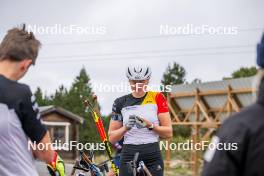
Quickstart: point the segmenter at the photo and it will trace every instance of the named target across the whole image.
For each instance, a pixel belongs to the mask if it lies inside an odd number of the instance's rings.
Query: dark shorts
[[[120,176],[133,176],[133,173],[130,166],[129,166],[128,162],[133,161],[135,154],[135,153],[139,152],[139,156],[137,162],[137,166],[140,161],[143,161],[146,166],[153,176],[163,176],[164,165],[159,146],[159,145],[158,141],[157,143],[145,144],[139,145],[135,145],[125,144],[123,147],[121,155],[120,168]]]

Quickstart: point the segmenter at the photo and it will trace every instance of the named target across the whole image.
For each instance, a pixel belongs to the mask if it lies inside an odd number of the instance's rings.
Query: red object
[[[165,97],[162,93],[158,93],[155,98],[156,100],[156,101],[158,108],[157,114],[162,113],[170,112],[169,111],[169,110],[166,98]]]

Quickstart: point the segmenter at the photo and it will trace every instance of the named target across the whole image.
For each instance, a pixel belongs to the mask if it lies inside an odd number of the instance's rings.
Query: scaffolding
[[[172,92],[167,95],[168,103],[173,125],[181,125],[190,126],[192,131],[191,138],[194,144],[208,140],[216,129],[220,126],[223,121],[235,112],[239,112],[243,107],[247,106],[253,102],[253,94],[255,91],[252,87],[253,77],[248,78],[236,79],[204,83],[190,84],[174,86]],[[199,176],[199,169],[202,163],[201,155],[201,151],[195,150],[191,150],[191,161],[190,161],[192,168],[193,176]],[[170,166],[171,156],[171,151],[167,149],[165,163],[168,168]],[[168,140],[169,145],[172,140]]]

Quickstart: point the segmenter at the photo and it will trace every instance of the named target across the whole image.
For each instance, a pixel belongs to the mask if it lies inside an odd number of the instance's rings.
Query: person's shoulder
[[[230,131],[238,129],[246,131],[251,131],[257,130],[258,126],[263,126],[264,124],[263,113],[264,115],[264,107],[261,105],[257,103],[255,103],[251,105],[242,109],[240,112],[235,113],[225,120],[221,128]]]
[[[152,91],[147,93],[149,94],[149,95],[153,97],[156,101],[157,102],[161,102],[159,101],[163,102],[167,100],[166,99],[165,95],[161,92],[156,92]]]
[[[117,98],[116,98],[114,102],[117,103],[122,103],[126,101],[130,96],[131,98],[131,94],[127,94],[122,96],[121,96]]]
[[[264,111],[264,107],[261,105],[257,103],[255,103],[251,105],[242,109],[240,112],[235,113],[228,118],[225,123],[231,123],[229,124],[237,123],[237,122],[249,124],[247,123],[251,122],[255,118],[259,116],[263,116]]]
[[[30,88],[27,84],[21,83],[18,82],[18,84],[17,82],[18,86],[21,90],[22,91],[27,92],[25,93],[31,92]]]
[[[163,92],[153,91],[148,91],[148,94],[154,97],[165,97],[164,93]]]
[[[17,94],[18,96],[27,97],[31,97],[32,95],[32,94],[31,90],[29,86],[25,84],[17,82],[15,86],[16,92],[17,90]]]
[[[17,82],[18,81],[13,81],[3,77],[0,77],[1,79],[0,78],[1,85],[0,83],[1,92],[5,95],[20,97],[24,97],[31,96],[31,94],[32,94],[29,86],[25,84]]]
[[[115,99],[112,107],[112,111],[116,113],[120,113],[121,111],[121,110],[125,104],[129,96],[129,95],[130,94],[119,97]]]

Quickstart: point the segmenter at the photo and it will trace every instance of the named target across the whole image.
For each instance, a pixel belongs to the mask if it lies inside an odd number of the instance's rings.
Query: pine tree
[[[171,65],[170,63],[168,66],[164,74],[163,73],[163,78],[161,82],[162,82],[163,85],[174,85],[181,84],[185,82],[186,71],[185,71],[184,67],[181,66],[177,63],[175,62]]]
[[[177,63],[175,62],[171,65],[169,64],[164,74],[163,73],[163,78],[161,82],[164,85],[173,85],[182,84],[186,82],[185,75],[186,77],[186,72],[184,68]],[[183,137],[187,137],[190,136],[190,128],[183,126],[173,126],[173,133]]]
[[[85,69],[86,68],[82,68],[78,76],[76,76],[72,85],[68,90],[65,86],[61,85],[55,92],[55,94],[48,97],[47,96],[43,97],[42,91],[39,87],[35,93],[38,102],[41,106],[48,105],[52,105],[56,106],[61,107],[79,116],[84,118],[84,124],[79,128],[80,134],[80,142],[84,143],[91,142],[101,142],[100,137],[98,133],[91,113],[89,112],[85,112],[85,109],[83,103],[84,100],[87,99],[99,108],[99,105],[93,101],[92,94],[92,90],[91,86],[90,79]],[[103,122],[107,125],[109,124],[106,121]]]
[[[34,94],[36,98],[36,100],[39,106],[46,106],[51,104],[51,103],[47,96],[44,96],[44,95],[40,87],[37,87],[37,89],[35,93]]]
[[[79,76],[76,77],[72,86],[69,91],[69,95],[67,96],[68,100],[67,100],[69,108],[70,108],[72,112],[81,116],[84,117],[84,122],[80,129],[80,141],[84,143],[87,142],[100,142],[100,138],[98,133],[91,113],[85,112],[85,109],[83,103],[84,99],[88,99],[89,101],[93,102],[92,94],[92,90],[90,82],[90,79],[86,72],[86,71],[83,67],[80,72]]]
[[[89,101],[93,102],[92,97],[92,90],[90,82],[90,79],[85,69],[86,68],[82,68],[78,76],[75,78],[73,83],[69,90],[67,90],[64,86],[60,86],[59,90],[57,90],[54,96],[53,100],[53,104],[57,106],[59,106],[68,110],[75,114],[80,116],[84,118],[84,122],[82,126],[80,128],[80,142],[84,143],[91,142],[100,142],[100,138],[96,129],[96,127],[92,117],[91,113],[87,112],[85,112],[85,108],[83,104],[84,99],[88,99]]]

